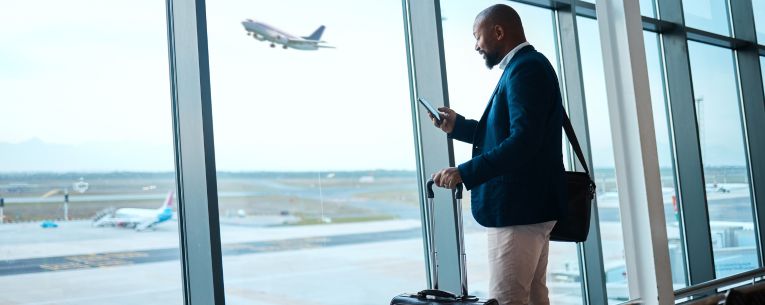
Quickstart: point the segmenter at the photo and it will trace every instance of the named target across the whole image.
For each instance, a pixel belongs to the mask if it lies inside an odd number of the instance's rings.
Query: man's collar
[[[504,70],[516,53],[521,49],[526,46],[530,46],[530,43],[526,41],[518,45],[509,52],[506,55],[501,61],[499,64],[499,69]]]

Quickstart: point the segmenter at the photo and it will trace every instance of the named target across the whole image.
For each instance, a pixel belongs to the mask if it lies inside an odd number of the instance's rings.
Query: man
[[[482,56],[490,69],[497,65],[504,70],[480,120],[468,120],[447,107],[438,108],[444,119],[439,127],[451,138],[473,144],[472,159],[454,168],[446,168],[433,175],[435,185],[452,189],[461,182],[471,192],[472,212],[477,222],[488,228],[490,280],[490,297],[496,298],[501,304],[549,304],[546,276],[550,231],[565,209],[565,185],[562,152],[562,125],[564,112],[557,77],[549,61],[526,41],[520,18],[515,10],[505,5],[494,5],[481,12],[475,19],[473,31],[476,41],[475,48]]]

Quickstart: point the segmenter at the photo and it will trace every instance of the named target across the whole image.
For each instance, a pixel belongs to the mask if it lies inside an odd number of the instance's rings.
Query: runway
[[[99,253],[11,260],[0,260],[0,276],[67,270],[107,267],[179,260],[180,253],[178,248],[164,248],[141,251],[132,251]],[[222,255],[229,256],[270,252],[290,251],[306,249],[389,241],[421,237],[421,229],[407,229],[403,230],[369,233],[336,235],[332,236],[297,238],[281,240],[226,244],[222,246]]]

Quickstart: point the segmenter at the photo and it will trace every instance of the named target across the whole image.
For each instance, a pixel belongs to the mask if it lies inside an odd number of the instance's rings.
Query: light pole
[[[68,188],[66,188],[64,194],[64,221],[68,221],[69,219],[68,215],[68,211],[69,195]]]
[[[699,132],[700,142],[702,157],[703,158],[705,151],[705,125],[703,105],[704,97],[700,96],[695,98],[695,102],[697,119],[699,127]]]

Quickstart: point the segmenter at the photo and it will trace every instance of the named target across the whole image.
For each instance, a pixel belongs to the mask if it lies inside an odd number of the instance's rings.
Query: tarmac
[[[420,224],[414,220],[393,220],[355,223],[294,226],[260,226],[241,221],[221,223],[221,232],[226,303],[280,305],[329,304],[389,304],[391,298],[403,292],[413,292],[426,288],[426,281]],[[183,304],[180,257],[178,242],[177,221],[160,224],[155,231],[141,232],[120,228],[93,228],[88,221],[58,222],[59,228],[43,229],[38,223],[0,224],[0,304],[6,305],[167,304]],[[471,230],[466,235],[470,292],[485,297],[488,285],[485,236],[482,231]],[[573,244],[551,243],[550,270],[576,270],[576,249]],[[550,293],[553,304],[582,304],[579,282],[551,282]]]

